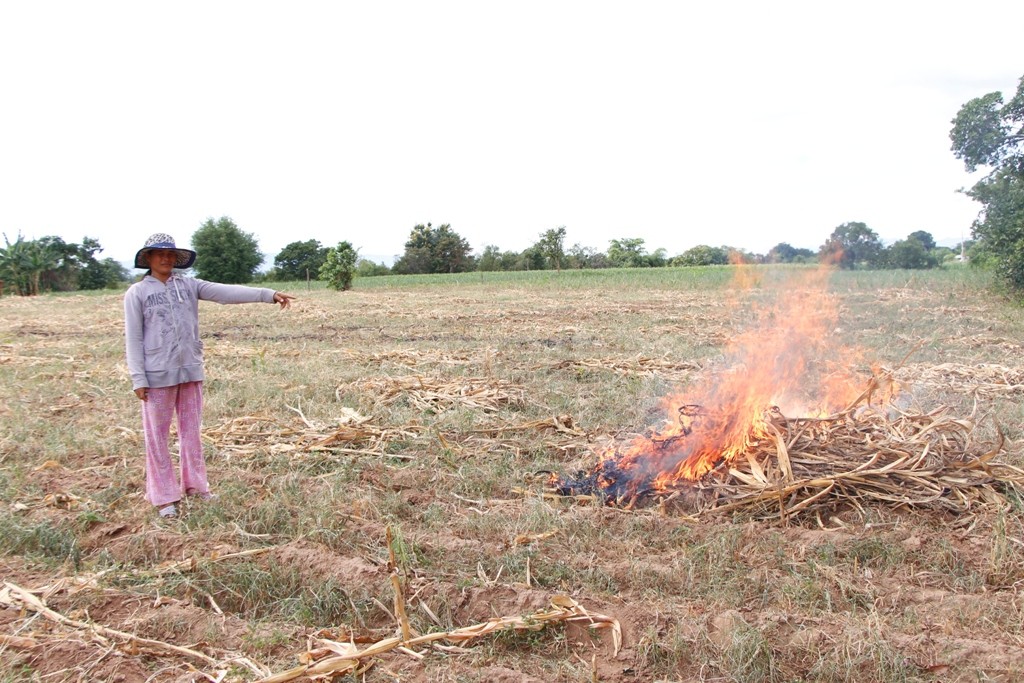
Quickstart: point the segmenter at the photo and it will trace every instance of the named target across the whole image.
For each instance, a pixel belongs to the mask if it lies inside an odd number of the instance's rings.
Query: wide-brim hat
[[[176,247],[173,237],[167,234],[157,233],[149,237],[146,241],[144,247],[137,252],[134,263],[136,268],[149,268],[149,265],[143,258],[147,252],[159,249],[175,250],[176,254],[175,268],[187,268],[192,266],[197,256],[195,251]]]

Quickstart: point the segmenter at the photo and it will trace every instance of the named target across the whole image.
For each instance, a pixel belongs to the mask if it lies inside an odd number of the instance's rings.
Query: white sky
[[[229,215],[271,258],[289,242],[317,238],[327,247],[346,239],[374,261],[401,253],[415,223],[450,224],[479,254],[487,244],[521,252],[549,228],[567,227],[566,247],[577,243],[605,251],[610,239],[642,237],[649,252],[663,246],[671,257],[697,244],[728,245],[763,253],[779,242],[816,250],[843,221],[863,221],[887,243],[924,229],[941,242],[967,237],[979,206],[955,191],[974,182],[949,150],[951,120],[965,101],[998,89],[1010,98],[1024,72],[1024,3],[1019,0],[807,2],[558,2],[341,2],[0,1],[0,229],[11,239],[56,234],[68,241],[97,237],[110,257],[127,262],[152,232],[170,232],[183,246],[206,219]]]

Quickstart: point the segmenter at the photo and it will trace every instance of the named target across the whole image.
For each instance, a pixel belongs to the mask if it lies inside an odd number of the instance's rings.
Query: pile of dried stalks
[[[894,420],[880,412],[850,410],[828,418],[788,420],[777,426],[774,441],[755,443],[742,462],[729,462],[700,484],[704,500],[699,508],[721,512],[743,509],[760,518],[786,519],[797,515],[814,515],[820,522],[823,515],[851,507],[863,514],[867,505],[882,505],[894,508],[915,508],[963,514],[984,503],[1008,507],[1004,494],[1010,490],[1024,495],[1024,470],[995,459],[1004,445],[1002,440],[984,450],[972,441],[974,423],[949,416],[943,408],[924,414],[899,414]]]
[[[1024,498],[1024,469],[995,459],[1005,449],[1001,432],[997,443],[981,444],[975,438],[975,421],[953,417],[945,407],[921,414],[867,405],[868,392],[843,412],[823,418],[786,418],[776,413],[768,425],[769,438],[751,439],[742,455],[721,463],[697,482],[680,481],[667,488],[639,488],[620,500],[606,500],[601,490],[585,491],[563,479],[552,493],[599,500],[625,507],[651,503],[697,515],[707,513],[742,512],[758,519],[816,518],[820,525],[827,516],[849,509],[865,513],[868,506],[924,509],[963,515],[985,504],[1008,508],[1007,494]],[[615,470],[603,463],[602,476]]]

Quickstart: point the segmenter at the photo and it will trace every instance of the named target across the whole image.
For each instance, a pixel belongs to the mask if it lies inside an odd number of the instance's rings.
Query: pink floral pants
[[[169,387],[148,389],[148,400],[142,402],[142,416],[146,449],[146,478],[145,493],[148,501],[158,507],[179,501],[185,492],[197,494],[207,493],[209,488],[200,434],[202,407],[202,382],[191,382]],[[179,456],[181,475],[180,484],[172,461],[168,443],[171,423],[176,412],[178,417]]]

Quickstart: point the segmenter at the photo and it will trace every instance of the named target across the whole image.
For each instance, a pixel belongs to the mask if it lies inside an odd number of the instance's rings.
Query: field
[[[818,292],[804,270],[766,267],[367,278],[343,294],[296,283],[280,287],[301,297],[288,312],[269,305],[200,306],[206,359],[204,437],[214,501],[185,503],[181,519],[163,522],[143,498],[142,424],[123,358],[121,293],[0,298],[0,681],[306,681],[319,670],[340,680],[425,682],[684,681],[1024,681],[1024,493],[999,475],[1023,467],[1024,317],[973,270],[832,273]],[[666,420],[663,400],[729,370],[731,343],[806,319],[825,320],[814,342],[857,376],[893,379],[892,398],[906,414],[946,416],[968,434],[972,450],[953,466],[983,476],[959,510],[953,485],[921,505],[907,497],[827,499],[777,515],[771,505],[700,509],[658,494],[631,506],[595,495],[558,495],[550,478],[594,468],[600,454]],[[340,657],[369,647],[380,653],[355,660]],[[820,372],[808,370],[797,380],[815,384]]]

